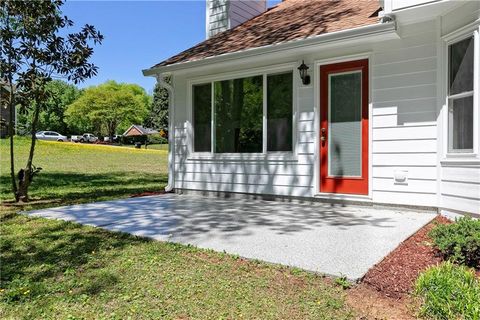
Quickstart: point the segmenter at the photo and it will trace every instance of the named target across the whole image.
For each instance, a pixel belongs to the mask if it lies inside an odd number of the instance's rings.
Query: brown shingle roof
[[[374,24],[378,22],[377,12],[379,8],[379,0],[285,0],[259,16],[253,18],[234,28],[223,32],[156,65],[152,68],[193,61],[224,54],[285,42],[302,39],[322,34]]]

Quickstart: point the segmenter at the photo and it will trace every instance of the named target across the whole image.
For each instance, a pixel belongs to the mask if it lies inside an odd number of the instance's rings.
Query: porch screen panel
[[[333,74],[329,76],[329,103],[328,158],[328,175],[341,177],[346,176],[352,177],[361,176],[361,159],[362,153],[361,144],[362,138],[361,134],[362,94],[361,71],[357,72]]]
[[[256,76],[244,78],[215,82],[214,87],[215,127],[215,152],[220,153],[262,153],[263,131],[263,76]]]
[[[293,77],[292,72],[280,74],[268,75],[267,80],[267,151],[292,151],[293,138],[292,125],[293,109],[292,111],[293,93],[292,85]]]
[[[211,84],[193,85],[193,118],[194,140],[194,152],[211,152],[211,107],[212,103],[211,90]]]

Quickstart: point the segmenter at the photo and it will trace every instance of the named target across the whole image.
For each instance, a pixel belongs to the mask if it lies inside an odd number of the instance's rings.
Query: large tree
[[[152,102],[149,107],[149,113],[144,123],[146,127],[164,130],[164,132],[168,132],[168,109],[169,105],[168,98],[168,90],[162,87],[157,83],[154,89]],[[171,82],[170,78],[168,78],[167,83]]]
[[[80,31],[68,34],[66,29],[73,26],[73,21],[62,15],[61,8],[64,0],[30,1],[0,0],[0,75],[7,83],[9,87],[16,89],[9,92],[8,103],[12,114],[16,103],[23,109],[28,109],[32,116],[32,124],[30,129],[31,139],[30,150],[26,166],[16,173],[14,163],[13,117],[9,126],[10,134],[10,153],[12,190],[17,201],[28,201],[28,190],[34,176],[39,171],[33,164],[36,142],[35,135],[40,114],[49,98],[49,93],[46,88],[48,83],[54,78],[61,78],[78,83],[97,74],[97,67],[89,61],[93,53],[91,45],[101,43],[103,36],[91,25],[84,25]]]
[[[147,115],[150,102],[150,98],[142,87],[135,84],[118,83],[114,81],[107,81],[106,83],[96,86],[89,87],[83,92],[82,96],[68,107],[66,113],[66,120],[69,125],[75,127],[81,127],[87,125],[91,125],[93,130],[108,136],[112,139],[115,134],[122,130],[127,129],[130,125],[142,123]]]
[[[53,80],[46,85],[46,90],[48,98],[45,102],[45,106],[39,115],[39,120],[37,126],[37,130],[50,130],[59,132],[65,135],[74,133],[71,128],[69,128],[65,120],[65,112],[68,106],[81,96],[81,91],[74,85],[61,80]],[[27,113],[25,114],[20,114],[17,119],[17,126],[21,126],[23,131],[30,131],[32,124],[32,113]]]

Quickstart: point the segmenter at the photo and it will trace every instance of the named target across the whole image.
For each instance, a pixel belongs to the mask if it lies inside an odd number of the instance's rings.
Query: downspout
[[[175,183],[174,177],[175,159],[175,139],[174,116],[174,91],[173,87],[165,81],[166,73],[156,74],[157,82],[160,86],[168,91],[168,138],[168,183],[164,190],[167,192],[173,192]]]

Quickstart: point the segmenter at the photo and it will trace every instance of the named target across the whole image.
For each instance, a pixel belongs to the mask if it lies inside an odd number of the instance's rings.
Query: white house
[[[168,189],[178,191],[195,190],[226,194],[236,193],[278,197],[295,197],[437,208],[441,211],[480,214],[480,1],[374,0],[286,0],[267,10],[265,1],[207,0],[207,40],[144,71],[145,76],[155,76],[170,92],[169,179]],[[171,86],[164,81],[167,76],[172,78]]]

